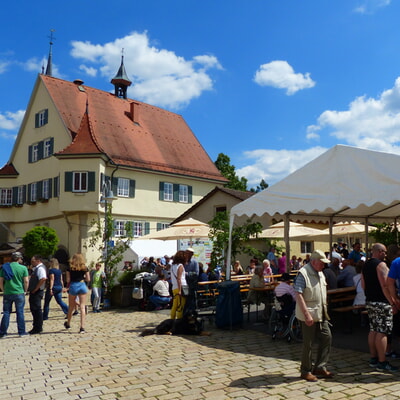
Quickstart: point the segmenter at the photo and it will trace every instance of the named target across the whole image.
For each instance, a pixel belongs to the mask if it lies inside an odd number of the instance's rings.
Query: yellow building
[[[55,229],[60,239],[61,248],[70,254],[80,252],[85,254],[89,262],[99,259],[100,253],[92,248],[86,249],[91,229],[92,221],[103,218],[104,210],[98,202],[105,187],[109,185],[117,199],[113,204],[112,212],[115,223],[114,238],[123,235],[126,221],[133,222],[135,236],[141,236],[154,230],[163,228],[217,186],[226,182],[189,127],[181,116],[157,107],[127,98],[127,88],[131,83],[127,77],[122,59],[118,73],[111,81],[115,89],[114,94],[86,86],[79,80],[71,82],[51,77],[51,68],[38,76],[9,161],[0,171],[0,237],[9,242],[15,242],[33,227],[43,225]]]

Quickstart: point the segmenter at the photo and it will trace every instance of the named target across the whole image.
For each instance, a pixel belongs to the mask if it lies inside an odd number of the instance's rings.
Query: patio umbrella
[[[141,239],[152,239],[169,240],[188,239],[207,238],[210,231],[209,225],[200,221],[191,218],[178,222],[165,229],[151,233],[147,235],[141,237]]]
[[[289,237],[291,238],[308,237],[316,235],[321,235],[322,230],[309,227],[303,225],[295,222],[289,222]],[[284,238],[284,221],[272,225],[268,228],[263,230],[259,237],[266,238]]]
[[[351,221],[353,222],[341,222],[333,225],[332,229],[333,235],[337,236],[340,235],[348,235],[360,233],[362,234],[365,233],[365,225],[357,222]],[[376,229],[376,227],[369,226],[368,228],[368,232],[370,232]],[[329,235],[329,228],[325,230],[322,232],[327,231]]]

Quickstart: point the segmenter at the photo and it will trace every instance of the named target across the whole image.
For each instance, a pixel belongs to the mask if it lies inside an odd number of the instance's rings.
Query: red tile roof
[[[12,163],[7,163],[7,164],[3,166],[0,170],[0,175],[3,176],[15,176],[19,175],[17,171]]]
[[[64,122],[74,139],[70,145],[58,153],[57,156],[75,156],[98,153],[104,153],[116,164],[123,166],[213,180],[222,183],[226,182],[193,133],[182,117],[182,116],[148,104],[128,99],[121,99],[110,93],[71,82],[44,75],[39,75],[55,104]],[[88,115],[84,114],[88,103]]]

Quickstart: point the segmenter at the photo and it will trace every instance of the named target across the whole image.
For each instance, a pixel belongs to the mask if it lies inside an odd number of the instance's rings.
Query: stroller
[[[139,310],[144,311],[150,311],[154,309],[153,304],[149,301],[149,297],[153,294],[153,287],[156,282],[158,278],[157,274],[152,274],[147,272],[143,272],[136,275],[134,282],[135,289],[141,290],[141,298],[136,298]]]
[[[296,304],[291,295],[286,294],[282,296],[274,298],[274,305],[272,308],[269,324],[269,332],[272,334],[272,340],[284,338],[289,342],[294,341],[298,342],[302,341],[301,326],[295,315],[295,304]]]

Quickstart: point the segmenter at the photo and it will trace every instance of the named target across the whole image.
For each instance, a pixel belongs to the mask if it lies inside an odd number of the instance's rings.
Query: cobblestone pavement
[[[354,399],[398,399],[400,395],[399,374],[374,372],[367,364],[368,354],[340,349],[333,349],[331,359],[331,370],[336,373],[334,380],[320,380],[313,384],[299,379],[299,364],[300,344],[287,342],[283,340],[275,342],[263,332],[243,329],[235,331],[216,330],[211,325],[212,337],[151,336],[139,337],[138,333],[143,329],[153,326],[167,317],[166,312],[140,312],[129,310],[117,310],[87,315],[87,333],[79,334],[79,317],[73,317],[71,331],[67,332],[63,326],[64,316],[54,303],[41,335],[28,336],[19,338],[16,332],[15,314],[12,314],[8,336],[0,340],[0,360],[2,368],[0,374],[0,399],[41,399],[88,399],[146,399],[150,400],[185,399],[189,400],[256,399]],[[31,313],[26,309],[27,329],[31,328]],[[0,306],[2,310],[2,296]]]

